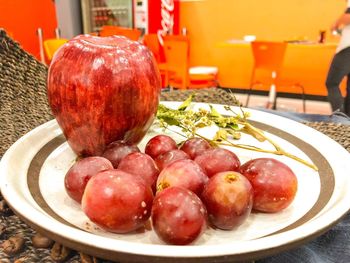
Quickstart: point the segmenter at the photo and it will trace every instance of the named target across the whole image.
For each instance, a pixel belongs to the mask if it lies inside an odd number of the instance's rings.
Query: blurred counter
[[[299,88],[293,88],[292,84],[299,83],[304,86],[306,94],[323,96],[327,95],[325,84],[327,73],[337,45],[332,43],[324,44],[303,42],[299,43],[289,43],[287,49],[285,56],[283,70],[281,74],[281,82],[278,91],[282,92],[295,93],[301,92]],[[212,59],[212,63],[219,67],[219,82],[221,87],[248,88],[249,86],[254,60],[249,42],[239,41],[230,41],[217,43]],[[255,87],[254,89],[261,90],[268,90],[270,86]],[[263,82],[266,75],[257,76]]]

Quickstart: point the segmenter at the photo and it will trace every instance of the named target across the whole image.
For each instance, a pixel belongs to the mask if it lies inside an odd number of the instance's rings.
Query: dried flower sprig
[[[285,156],[295,160],[317,171],[318,169],[315,165],[286,151],[270,138],[261,130],[252,125],[248,120],[250,113],[244,111],[240,106],[240,113],[235,112],[230,106],[224,106],[225,109],[233,115],[231,116],[224,116],[217,112],[215,108],[209,105],[209,110],[200,108],[199,110],[195,111],[191,110],[189,106],[191,105],[194,95],[191,95],[176,109],[169,108],[162,104],[158,106],[157,118],[160,126],[187,138],[196,137],[200,137],[206,140],[211,144],[215,146],[223,145],[236,147],[243,149]],[[273,146],[274,150],[269,150],[250,145],[235,143],[232,140],[240,140],[242,132],[243,133],[250,135],[260,142],[268,141]],[[217,126],[218,130],[213,138],[208,138],[198,133],[199,129],[212,126],[213,125]],[[172,129],[171,126],[176,126],[180,128],[183,133],[180,133]]]

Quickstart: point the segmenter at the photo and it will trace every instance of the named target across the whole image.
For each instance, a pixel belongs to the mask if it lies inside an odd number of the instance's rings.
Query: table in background
[[[277,89],[281,92],[296,93],[301,91],[292,87],[292,84],[299,83],[304,86],[306,94],[322,96],[327,96],[325,82],[330,63],[334,55],[336,47],[335,43],[322,44],[314,43],[290,43],[288,44],[281,75],[281,86]],[[249,86],[254,60],[249,42],[239,41],[227,41],[216,44],[212,59],[212,63],[219,67],[219,82],[221,87],[248,88]],[[269,86],[263,86],[262,90],[269,90]],[[346,87],[341,85],[344,92]],[[262,80],[265,78],[261,76]]]

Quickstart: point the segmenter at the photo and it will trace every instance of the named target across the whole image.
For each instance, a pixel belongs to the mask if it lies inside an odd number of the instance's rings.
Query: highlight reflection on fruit
[[[120,170],[114,169],[101,172],[91,177],[86,186],[82,199],[82,209],[90,220],[105,230],[116,233],[127,233],[135,230],[143,226],[150,216],[153,200],[153,193],[151,187],[147,185],[142,178]]]
[[[257,211],[271,213],[279,212],[289,206],[296,196],[298,185],[298,180],[292,169],[285,164],[273,158],[258,158],[250,160],[242,165],[240,168],[240,172],[249,180],[253,187],[254,191],[254,202],[253,209]]]
[[[143,137],[154,120],[158,104],[161,84],[159,71],[152,54],[146,47],[139,43],[120,36],[100,37],[85,35],[81,35],[72,39],[58,50],[50,65],[48,76],[48,100],[54,115],[73,151],[78,155],[86,156],[101,155],[107,144],[117,140],[123,140],[128,143],[138,143]]]
[[[108,159],[97,156],[91,157],[83,158],[74,163],[71,167],[66,173],[64,182],[65,184],[65,188],[69,196],[74,200],[79,203],[81,203],[82,196],[84,192],[87,183],[93,175],[105,170],[113,169],[113,165]]]

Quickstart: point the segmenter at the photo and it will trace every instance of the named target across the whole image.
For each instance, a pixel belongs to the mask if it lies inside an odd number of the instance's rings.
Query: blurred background
[[[144,36],[151,34],[176,35],[186,36],[189,45],[188,58],[188,67],[197,67],[190,72],[201,74],[202,66],[210,70],[205,74],[215,74],[215,86],[231,90],[245,101],[247,89],[253,95],[250,103],[265,104],[266,97],[271,89],[271,74],[255,74],[253,78],[258,78],[259,85],[253,86],[252,75],[256,62],[250,43],[256,40],[288,43],[288,47],[283,57],[283,68],[279,75],[277,92],[280,100],[284,98],[301,99],[301,95],[306,96],[308,112],[316,109],[320,112],[330,113],[330,108],[327,102],[327,91],[325,84],[328,69],[340,37],[330,32],[330,26],[345,9],[345,1],[323,0],[268,0],[264,1],[250,0],[107,0],[36,0],[29,1],[20,0],[0,0],[0,26],[28,52],[49,66],[50,60],[43,44],[45,40],[61,38],[68,40],[75,36],[83,33],[100,35],[106,25],[139,30],[138,40],[143,41]],[[161,49],[159,58],[160,70],[167,62]],[[171,76],[167,71],[163,83],[164,88],[169,87]],[[190,81],[186,80],[185,88],[191,88]],[[289,110],[303,110],[300,106],[293,107]],[[345,93],[344,81],[340,89]],[[296,105],[301,105],[297,100]],[[321,102],[315,106],[315,102]]]

